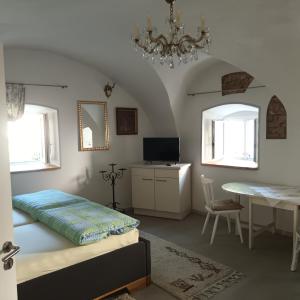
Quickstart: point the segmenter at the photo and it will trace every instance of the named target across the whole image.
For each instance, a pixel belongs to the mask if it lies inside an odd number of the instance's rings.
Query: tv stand
[[[182,219],[190,213],[191,209],[191,164],[179,164],[167,166],[165,164],[153,165],[138,164],[131,166],[132,174],[132,204],[134,209],[134,213],[138,215],[145,215],[177,219]]]

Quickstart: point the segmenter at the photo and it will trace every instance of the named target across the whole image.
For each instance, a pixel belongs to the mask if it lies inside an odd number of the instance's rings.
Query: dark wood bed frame
[[[150,247],[150,241],[140,238],[138,243],[124,247],[119,249],[97,257],[30,280],[18,285],[18,300],[95,300],[104,299],[108,296],[120,290],[125,289],[129,291],[145,287],[150,283],[151,266]]]

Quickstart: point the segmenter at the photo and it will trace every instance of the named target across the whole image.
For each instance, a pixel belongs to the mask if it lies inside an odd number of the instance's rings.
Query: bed
[[[27,214],[18,209],[13,209],[13,226],[16,227],[20,226],[34,223],[35,221]]]
[[[15,241],[21,248],[21,253],[17,258],[17,270],[18,296],[19,300],[56,299],[68,299],[77,300],[100,299],[112,293],[121,289],[131,290],[144,287],[149,284],[151,271],[150,260],[150,246],[149,241],[139,238],[138,229],[133,229],[118,235],[112,235],[99,241],[81,246],[77,246],[67,238],[49,228],[38,220],[38,213],[33,217],[14,207],[14,225]]]

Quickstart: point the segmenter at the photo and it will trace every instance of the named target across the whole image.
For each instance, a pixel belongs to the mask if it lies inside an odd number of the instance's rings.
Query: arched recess
[[[269,139],[286,139],[287,137],[287,115],[286,110],[284,106],[277,96],[274,95],[271,99],[269,103],[267,111],[266,126],[266,138]]]

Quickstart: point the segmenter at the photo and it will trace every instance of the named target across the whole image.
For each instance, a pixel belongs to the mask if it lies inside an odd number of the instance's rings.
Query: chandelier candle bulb
[[[201,25],[200,24],[201,31],[205,31],[205,18],[202,16],[200,19],[200,23]]]
[[[176,22],[177,26],[180,26],[181,18],[181,12],[178,10],[177,9],[176,16]]]
[[[133,35],[136,40],[139,40],[140,36],[140,33],[139,28],[136,24],[134,27],[134,31]]]
[[[151,17],[148,17],[147,20],[147,29],[148,31],[152,31],[152,22]]]

